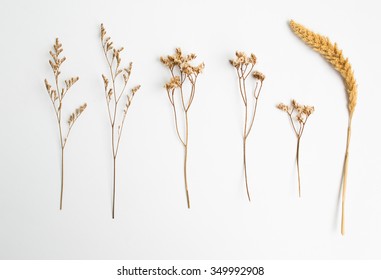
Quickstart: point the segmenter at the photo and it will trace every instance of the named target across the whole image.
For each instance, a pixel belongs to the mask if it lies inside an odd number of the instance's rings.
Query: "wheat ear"
[[[345,203],[347,179],[350,141],[351,137],[351,124],[353,115],[357,102],[357,86],[353,71],[348,59],[343,56],[342,51],[338,48],[336,43],[332,44],[328,37],[322,36],[311,31],[299,24],[291,20],[290,23],[291,28],[296,35],[308,45],[323,56],[340,74],[344,80],[347,96],[348,104],[347,104],[349,116],[348,124],[347,139],[342,181],[342,209],[341,230],[341,234],[344,235],[345,231]]]

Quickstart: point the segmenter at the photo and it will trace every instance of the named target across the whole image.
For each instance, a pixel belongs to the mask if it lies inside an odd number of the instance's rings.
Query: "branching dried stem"
[[[188,208],[190,208],[190,201],[188,188],[187,173],[188,143],[188,129],[189,125],[188,120],[188,112],[193,101],[196,89],[196,84],[198,76],[203,70],[205,65],[202,63],[196,66],[190,65],[190,62],[196,58],[196,54],[183,55],[181,49],[177,47],[175,54],[160,58],[161,62],[170,70],[171,77],[169,82],[165,84],[167,95],[173,110],[176,132],[179,139],[184,148],[185,153],[184,158],[184,178],[187,203]],[[185,130],[184,136],[181,136],[179,129],[175,96],[175,91],[179,92],[179,95],[181,107],[185,120],[184,126]],[[190,91],[188,94],[185,92],[184,85],[187,81],[190,85]]]
[[[108,115],[111,127],[111,141],[113,161],[113,177],[112,200],[112,217],[114,220],[115,214],[116,186],[116,166],[121,137],[128,110],[136,93],[140,89],[140,85],[135,86],[128,92],[126,89],[132,70],[132,61],[126,69],[121,66],[121,57],[120,55],[124,48],[116,49],[113,45],[111,38],[106,36],[106,31],[102,23],[101,25],[100,34],[101,44],[109,70],[109,76],[105,75],[102,75],[104,86],[104,90],[107,107]],[[123,107],[123,111],[119,112],[122,105]],[[121,105],[122,97],[125,99]],[[109,81],[110,78],[111,84]]]
[[[287,114],[292,125],[293,130],[297,139],[296,157],[296,161],[298,176],[298,192],[300,198],[301,196],[301,189],[300,174],[299,153],[301,137],[302,137],[306,123],[309,117],[314,111],[314,107],[312,106],[302,105],[298,104],[295,100],[292,100],[291,105],[292,106],[288,106],[282,103],[278,104],[277,108],[287,113]]]
[[[52,58],[49,63],[53,71],[54,79],[54,84],[53,86],[49,83],[47,79],[44,80],[45,86],[51,101],[54,109],[59,130],[60,143],[61,151],[61,181],[60,204],[60,210],[62,210],[63,203],[64,183],[64,155],[66,144],[73,126],[76,121],[86,108],[87,104],[85,103],[76,109],[70,116],[67,122],[68,128],[64,132],[62,112],[63,108],[63,101],[70,88],[79,80],[79,77],[74,77],[64,80],[64,86],[60,86],[61,82],[59,78],[61,73],[60,68],[62,64],[66,61],[66,57],[59,57],[63,51],[62,45],[57,37],[53,46],[53,50],[49,52]]]
[[[243,156],[244,170],[246,190],[249,201],[251,200],[250,195],[248,183],[247,169],[246,158],[246,142],[249,135],[251,131],[255,118],[257,110],[258,101],[261,91],[263,83],[265,77],[262,73],[257,71],[252,71],[256,63],[256,56],[252,54],[248,56],[243,52],[236,51],[236,57],[234,60],[230,60],[231,65],[236,68],[236,72],[238,77],[239,83],[239,88],[240,92],[245,108],[244,128],[243,133]],[[255,81],[255,85],[252,96],[248,96],[246,88],[246,80],[251,74]],[[249,108],[249,101],[248,98],[253,98],[253,107]],[[251,110],[251,117],[249,120],[249,109]]]

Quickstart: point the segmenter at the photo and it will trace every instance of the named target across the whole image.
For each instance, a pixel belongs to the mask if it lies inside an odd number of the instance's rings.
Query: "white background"
[[[378,113],[380,101],[379,73],[381,42],[379,8],[376,1],[210,1],[1,1],[0,13],[1,36],[0,57],[1,76],[0,128],[0,259],[327,259],[356,259],[381,258],[380,130]],[[130,109],[119,153],[116,220],[111,220],[111,141],[101,74],[107,71],[99,40],[99,27],[102,21],[117,46],[124,46],[123,62],[134,61],[134,68],[130,85],[143,85]],[[207,67],[198,82],[196,95],[190,111],[189,181],[192,209],[187,210],[182,175],[183,150],[176,137],[170,104],[163,88],[169,74],[159,61],[160,56],[173,53],[176,47],[182,47],[185,52],[195,52]],[[347,236],[340,236],[339,186],[344,155],[347,117],[345,91],[340,77],[322,58],[307,47],[289,30],[288,21],[292,18],[337,42],[352,63],[359,86],[358,104],[354,118],[347,199]],[[60,171],[58,132],[52,107],[43,84],[44,78],[52,79],[48,53],[57,35],[61,40],[67,60],[62,69],[63,77],[80,76],[80,80],[72,89],[66,101],[67,115],[86,100],[88,108],[74,127],[66,149],[66,185],[63,211],[59,211]],[[239,95],[235,72],[228,62],[237,50],[254,52],[258,59],[257,67],[266,77],[253,130],[248,141],[248,165],[252,202],[248,202],[245,194],[242,159],[243,104]],[[306,127],[301,149],[302,199],[297,198],[297,184],[294,158],[296,140],[285,114],[275,109],[277,102],[287,102],[292,98],[317,108]]]

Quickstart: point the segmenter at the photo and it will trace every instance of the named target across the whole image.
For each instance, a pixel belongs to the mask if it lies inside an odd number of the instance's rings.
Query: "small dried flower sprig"
[[[314,107],[312,106],[302,105],[298,104],[295,100],[292,100],[291,105],[292,106],[288,106],[282,103],[278,104],[277,108],[287,113],[288,115],[294,131],[297,138],[296,161],[298,176],[298,192],[300,198],[301,196],[301,185],[300,178],[299,157],[300,141],[303,134],[306,123],[309,117],[314,111]]]
[[[117,49],[114,47],[110,37],[106,36],[106,31],[102,23],[101,25],[100,32],[101,44],[107,63],[109,70],[109,77],[102,74],[102,77],[104,85],[104,90],[107,107],[108,115],[111,127],[111,141],[113,161],[113,173],[112,204],[112,217],[114,220],[115,214],[116,182],[116,162],[122,133],[128,110],[136,93],[140,89],[140,85],[135,86],[128,92],[126,89],[132,70],[132,62],[130,62],[128,67],[124,68],[121,65],[121,53],[124,47]],[[121,106],[123,107],[123,111],[119,112]]]
[[[239,88],[242,99],[245,106],[245,116],[243,136],[243,154],[244,170],[246,190],[249,201],[251,200],[250,195],[248,183],[247,169],[246,164],[246,141],[251,131],[254,121],[257,109],[258,101],[261,91],[263,83],[265,79],[265,75],[257,71],[252,71],[255,65],[257,60],[256,56],[252,53],[249,57],[243,52],[237,51],[235,59],[230,60],[231,65],[236,69],[237,74],[239,82]],[[251,74],[255,81],[254,91],[252,95],[247,94],[246,84],[246,80]],[[252,107],[251,111],[249,113],[249,107]],[[249,114],[251,114],[251,117],[249,121]]]
[[[61,182],[60,205],[60,210],[62,210],[63,203],[64,181],[64,155],[66,144],[73,126],[76,121],[86,108],[87,104],[85,103],[76,109],[70,116],[67,122],[68,126],[65,133],[63,126],[64,121],[62,115],[63,105],[63,101],[70,88],[79,80],[79,77],[73,77],[63,81],[65,85],[61,87],[61,82],[59,78],[61,73],[60,66],[66,61],[66,57],[59,57],[63,51],[62,45],[57,37],[53,46],[53,51],[49,52],[52,58],[49,63],[53,71],[54,79],[54,87],[49,83],[47,79],[44,80],[45,86],[52,103],[55,113],[58,125],[59,131],[61,151]]]
[[[196,84],[198,76],[203,70],[205,66],[204,63],[194,66],[190,64],[196,57],[194,53],[184,56],[180,48],[176,48],[175,54],[160,58],[161,61],[170,71],[171,76],[170,81],[165,84],[165,88],[170,102],[173,109],[175,124],[177,135],[181,143],[184,147],[185,152],[184,159],[184,176],[186,195],[188,208],[190,208],[190,201],[188,188],[187,175],[188,140],[188,112],[193,101],[196,89]],[[176,103],[175,98],[177,95],[180,100],[181,106],[180,106],[185,118],[185,135],[181,136],[178,123]],[[186,93],[184,87],[184,83],[188,83],[190,86],[190,92]],[[178,91],[178,95],[174,93]]]

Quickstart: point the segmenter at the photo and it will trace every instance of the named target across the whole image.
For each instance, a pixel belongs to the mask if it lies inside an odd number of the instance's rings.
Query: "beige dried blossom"
[[[188,112],[193,101],[196,89],[196,84],[199,73],[200,75],[205,67],[204,62],[195,66],[190,63],[198,56],[192,53],[184,56],[180,48],[176,48],[175,54],[160,58],[160,60],[170,71],[171,76],[170,81],[165,84],[165,88],[170,102],[173,109],[176,131],[177,135],[185,150],[184,163],[184,176],[186,195],[188,208],[190,208],[190,201],[188,188],[187,171],[188,143]],[[182,137],[179,130],[176,105],[175,98],[175,93],[176,89],[179,93],[179,97],[181,100],[181,109],[185,118],[184,130],[185,129],[184,136]],[[187,94],[183,84],[187,82],[190,86],[190,92]]]
[[[260,72],[256,71],[253,72],[253,76],[256,80],[257,79],[261,81],[264,81],[265,79],[265,75]]]
[[[165,88],[168,90],[171,90],[177,88],[181,86],[180,77],[178,76],[174,76],[176,77],[172,77],[169,82],[165,84]]]
[[[74,124],[78,118],[83,112],[86,108],[87,104],[85,103],[74,111],[70,116],[67,122],[68,126],[66,132],[64,131],[63,124],[64,123],[62,114],[64,99],[69,90],[79,79],[79,77],[72,77],[64,81],[65,86],[61,86],[61,82],[59,78],[61,73],[60,68],[62,64],[66,61],[66,57],[59,57],[63,51],[62,45],[57,37],[53,46],[53,50],[49,52],[53,60],[48,60],[53,72],[54,80],[54,89],[47,79],[44,80],[45,86],[52,103],[55,113],[58,125],[59,131],[61,151],[61,181],[60,204],[60,210],[62,210],[63,204],[64,182],[64,154],[66,145],[72,128]]]
[[[265,77],[263,73],[256,71],[252,71],[257,61],[256,57],[253,53],[248,57],[244,52],[240,51],[236,51],[236,58],[229,60],[230,64],[235,67],[238,78],[239,84],[239,88],[242,99],[245,106],[245,116],[243,136],[243,153],[244,173],[245,179],[246,191],[249,201],[251,200],[250,195],[248,181],[246,161],[246,141],[249,135],[253,125],[257,109],[258,102],[262,87]],[[248,95],[247,93],[246,80],[250,74],[251,74],[255,81],[255,84],[253,90],[253,95]],[[251,115],[250,121],[248,119],[250,113]],[[253,96],[253,100],[247,98],[252,98],[249,96]],[[250,107],[251,111],[249,112]]]
[[[304,128],[309,117],[314,111],[314,107],[306,105],[300,105],[297,101],[293,99],[290,106],[280,103],[276,107],[280,110],[286,112],[289,117],[291,123],[297,139],[296,160],[298,176],[298,192],[300,198],[301,196],[300,170],[299,167],[299,157],[300,141],[304,131]]]
[[[112,217],[114,220],[115,214],[116,182],[116,169],[117,157],[122,133],[128,110],[136,93],[140,89],[140,85],[133,87],[128,94],[126,89],[132,70],[132,62],[129,63],[128,67],[123,68],[121,65],[122,61],[121,54],[124,49],[123,47],[119,48],[115,48],[111,39],[107,34],[103,24],[101,24],[100,33],[102,47],[109,71],[109,76],[102,74],[102,76],[104,87],[104,92],[107,106],[108,116],[111,128],[111,141],[113,161],[113,175],[112,198]],[[121,105],[122,97],[124,97],[125,103]],[[121,106],[123,110],[119,110]]]

